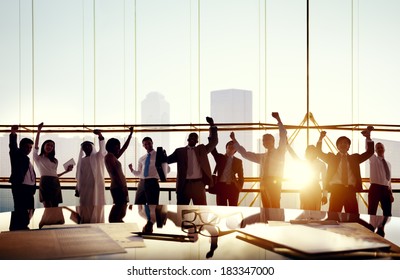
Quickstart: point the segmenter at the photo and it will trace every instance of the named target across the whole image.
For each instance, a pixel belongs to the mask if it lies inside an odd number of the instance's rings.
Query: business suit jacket
[[[30,160],[28,156],[26,155],[18,148],[17,143],[17,135],[15,134],[10,134],[9,139],[9,146],[10,150],[9,152],[11,164],[11,175],[9,179],[10,183],[15,185],[20,184],[22,184],[29,167]]]
[[[370,158],[374,153],[374,141],[367,141],[367,151],[361,154],[356,153],[347,156],[349,167],[356,180],[355,191],[357,192],[362,190],[362,183],[360,171],[360,164]],[[328,167],[324,185],[328,191],[331,191],[331,187],[329,185],[330,181],[337,171],[339,165],[341,160],[341,155],[339,154],[327,153],[323,153],[321,149],[322,149],[322,142],[317,142],[317,149],[318,157],[326,163],[328,164]]]
[[[242,160],[236,157],[233,157],[232,162],[231,182],[235,185],[237,190],[240,191],[243,187],[244,181]],[[216,165],[218,177],[218,182],[224,171],[228,158],[225,154],[218,153],[216,149],[212,150],[212,154],[216,162]]]
[[[215,125],[210,128],[210,136],[206,145],[202,144],[197,145],[194,149],[198,162],[202,172],[202,182],[206,185],[212,186],[212,177],[211,170],[208,158],[208,154],[213,150],[218,143],[217,128]],[[180,192],[184,189],[187,174],[188,160],[187,151],[187,147],[182,147],[176,149],[172,154],[167,157],[167,163],[177,163],[177,168],[176,191]]]

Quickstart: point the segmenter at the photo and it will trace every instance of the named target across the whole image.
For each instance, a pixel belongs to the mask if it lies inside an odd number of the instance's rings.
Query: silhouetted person
[[[122,170],[122,166],[118,159],[120,158],[125,151],[129,145],[132,135],[133,131],[133,127],[129,127],[130,133],[122,148],[120,146],[120,142],[117,138],[112,138],[107,141],[106,146],[107,153],[105,157],[105,165],[109,175],[111,179],[111,184],[110,189],[113,200],[113,206],[110,212],[109,218],[109,222],[122,222],[123,217],[125,217],[127,205],[129,201],[128,190],[125,176]]]
[[[187,140],[188,144],[186,147],[177,148],[172,154],[167,157],[168,164],[177,162],[177,179],[176,183],[177,203],[179,205],[189,205],[191,199],[194,205],[207,205],[206,196],[205,185],[213,185],[212,179],[211,170],[208,158],[208,154],[213,150],[218,143],[217,127],[215,126],[212,118],[208,117],[206,119],[210,126],[210,135],[208,139],[208,144],[204,145],[204,144],[197,145],[198,141],[198,133],[190,133]]]
[[[391,186],[391,167],[390,163],[386,161],[384,156],[385,152],[385,148],[382,143],[378,142],[375,146],[375,150],[376,154],[372,155],[369,159],[370,167],[370,185],[368,193],[368,215],[376,215],[378,206],[380,202],[383,212],[383,216],[392,216],[392,203],[394,199]]]
[[[58,207],[59,203],[63,203],[61,188],[60,184],[59,177],[72,170],[73,165],[69,165],[65,171],[61,173],[57,174],[58,165],[58,161],[55,157],[55,142],[51,140],[47,140],[42,143],[41,148],[39,154],[39,141],[43,123],[39,123],[34,146],[33,157],[41,175],[40,179],[39,192],[40,201],[43,203],[44,207]]]
[[[317,157],[316,147],[314,145],[310,145],[306,147],[305,156],[306,160],[304,161],[306,174],[303,174],[303,176],[309,176],[305,180],[304,184],[301,186],[300,195],[300,208],[306,210],[320,210],[321,208],[322,199],[321,186],[320,181],[324,182],[326,174],[326,165],[320,160]],[[291,147],[288,144],[288,151],[295,159],[299,161],[300,159]],[[324,205],[326,202],[324,200]]]
[[[30,153],[34,144],[32,140],[28,138],[21,139],[18,148],[17,141],[17,137],[18,125],[13,125],[11,128],[11,132],[9,136],[9,152],[11,167],[11,175],[9,179],[11,185],[11,189],[13,197],[14,206],[14,210],[11,217],[10,226],[10,230],[27,229],[29,222],[34,210],[34,195],[36,191],[36,177],[34,169],[29,157],[28,156]]]
[[[322,130],[317,146],[318,157],[326,163],[328,164],[327,174],[324,186],[331,193],[330,197],[329,212],[341,212],[343,207],[346,213],[359,213],[358,205],[356,197],[356,193],[362,190],[362,182],[360,172],[360,164],[372,156],[374,152],[374,144],[370,137],[370,130],[366,130],[361,133],[366,139],[367,151],[361,154],[347,154],[351,144],[351,139],[344,136],[339,137],[336,142],[336,146],[339,151],[337,154],[322,152],[322,139],[326,136],[326,132]],[[324,191],[323,202],[327,201],[326,193]]]
[[[106,153],[104,138],[99,130],[94,130],[94,134],[98,135],[99,145],[99,150],[97,152],[93,142],[85,141],[81,144],[81,148],[78,157],[76,177],[77,183],[76,189],[79,196],[79,211],[82,223],[104,223],[104,217],[105,193],[104,170],[104,160]]]
[[[280,203],[282,183],[283,174],[287,141],[286,138],[287,132],[282,122],[278,113],[275,112],[271,115],[278,121],[279,133],[279,144],[278,148],[275,148],[275,138],[270,134],[263,134],[263,145],[267,152],[263,153],[257,153],[246,151],[237,141],[233,132],[231,134],[231,138],[235,143],[235,147],[242,157],[253,162],[260,164],[260,191],[263,207],[268,208],[280,208]]]
[[[140,178],[135,198],[135,204],[146,204],[157,205],[159,204],[160,188],[159,182],[160,178],[158,171],[156,167],[156,162],[157,152],[153,148],[153,140],[149,137],[144,137],[142,141],[143,146],[147,152],[145,155],[139,158],[137,171],[133,168],[132,164],[129,164],[129,168],[134,175]]]
[[[239,195],[243,187],[244,181],[242,160],[241,160],[234,156],[236,152],[233,141],[229,141],[226,145],[226,150],[225,154],[218,153],[216,148],[211,152],[215,160],[217,173],[218,174],[217,185],[213,188],[217,188],[216,199],[218,205],[222,205],[237,206],[238,204]]]

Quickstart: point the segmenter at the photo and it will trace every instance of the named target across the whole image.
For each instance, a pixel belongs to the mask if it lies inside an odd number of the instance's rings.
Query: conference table
[[[32,212],[0,212],[0,259],[74,259],[105,260],[269,260],[303,259],[400,259],[400,218],[396,217],[372,216],[361,214],[336,213],[295,209],[273,209],[253,207],[203,206],[189,205],[108,205],[97,207],[82,207],[76,206],[36,209]]]

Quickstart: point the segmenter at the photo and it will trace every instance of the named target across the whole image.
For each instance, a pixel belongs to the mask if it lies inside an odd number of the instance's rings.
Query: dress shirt
[[[386,186],[390,186],[390,180],[386,180],[386,174],[384,166],[382,162],[383,158],[374,154],[369,158],[370,170],[370,183],[372,184],[376,184]],[[386,161],[390,171],[391,169],[391,164],[387,161]]]
[[[39,149],[34,148],[33,151],[33,158],[39,170],[41,176],[49,176],[58,177],[57,170],[58,166],[58,162],[53,162],[48,158],[44,156],[40,156],[39,153]]]
[[[156,161],[156,152],[157,151],[153,150],[149,153],[151,154],[150,159],[149,172],[147,177],[144,176],[144,169],[147,156],[147,153],[138,159],[138,168],[137,170],[133,170],[132,173],[136,176],[137,176],[141,179],[147,179],[154,178],[159,179],[159,176],[156,167],[155,163]]]
[[[343,160],[340,160],[336,173],[334,174],[329,183],[329,185],[339,184],[340,186],[342,183],[342,166]],[[354,175],[349,166],[349,162],[347,158],[347,167],[348,181],[347,185],[350,185],[355,186],[356,184],[356,180]],[[342,156],[342,154],[338,152],[338,156]],[[347,153],[346,157],[348,158],[349,155]]]
[[[239,153],[244,158],[253,162],[260,164],[260,175],[261,179],[268,176],[272,176],[276,177],[283,178],[284,165],[287,141],[286,142],[287,131],[282,123],[278,123],[279,131],[279,144],[278,148],[269,150],[268,153],[255,153],[247,151],[240,144],[236,142],[234,145],[235,148]]]
[[[188,162],[186,179],[197,179],[202,178],[202,175],[201,168],[198,162],[197,157],[195,153],[194,147],[191,147],[187,146],[187,150]]]
[[[35,173],[33,167],[33,166],[30,161],[29,163],[29,167],[25,175],[23,182],[24,185],[28,185],[32,186],[35,185],[36,178]]]
[[[230,184],[231,182],[232,167],[233,157],[229,156],[227,156],[227,159],[226,164],[224,170],[220,179],[220,182],[223,182],[227,184]]]

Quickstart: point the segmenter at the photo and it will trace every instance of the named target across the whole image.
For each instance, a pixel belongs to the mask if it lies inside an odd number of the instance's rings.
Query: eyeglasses
[[[218,215],[217,213],[210,211],[201,211],[197,209],[192,209],[188,210],[182,210],[182,219],[181,228],[183,232],[191,234],[196,233],[209,237],[215,237],[224,235],[232,232],[237,228],[242,227],[243,216],[241,212],[229,213],[222,215]],[[227,229],[229,230],[220,231],[220,225]],[[221,220],[225,219],[225,223],[222,225]]]
[[[202,223],[207,224],[214,224],[214,225],[220,222],[220,218],[219,217],[216,213],[208,211],[202,211],[191,209],[189,210],[182,210],[182,220],[184,221],[191,222],[195,222],[198,218]]]
[[[183,221],[181,225],[181,227],[182,231],[188,234],[193,234],[197,233],[204,236],[209,237],[217,237],[220,235],[220,231],[219,227],[211,224],[206,224],[196,225],[195,223],[187,221]]]

